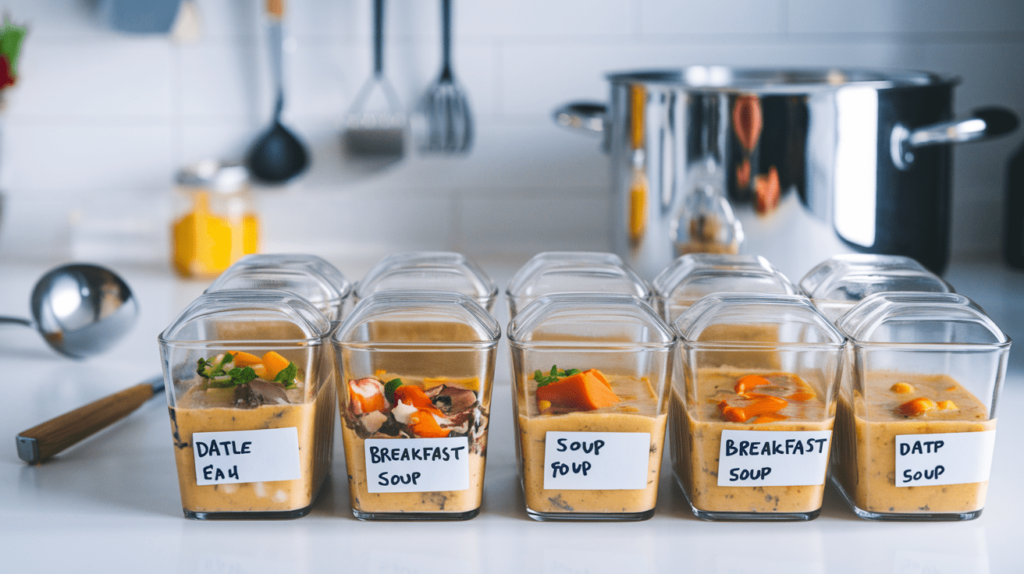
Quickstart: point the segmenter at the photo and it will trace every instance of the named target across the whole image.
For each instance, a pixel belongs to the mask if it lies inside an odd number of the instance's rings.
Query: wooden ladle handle
[[[19,434],[16,439],[19,458],[30,464],[37,464],[103,429],[134,411],[154,395],[154,386],[149,383],[142,383],[98,400],[42,423]]]

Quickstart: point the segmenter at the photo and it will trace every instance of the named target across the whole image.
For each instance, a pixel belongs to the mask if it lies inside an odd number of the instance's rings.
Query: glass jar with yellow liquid
[[[243,165],[221,163],[216,161],[203,161],[182,169],[177,175],[176,210],[172,225],[172,262],[176,271],[183,277],[215,277],[244,255],[258,252],[260,231],[259,219],[250,190],[248,170]]]

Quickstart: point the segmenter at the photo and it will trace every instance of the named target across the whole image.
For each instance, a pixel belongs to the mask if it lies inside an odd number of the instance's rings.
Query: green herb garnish
[[[582,372],[578,369],[560,370],[554,364],[549,372],[546,376],[541,370],[536,370],[533,377],[538,384],[538,388],[542,387],[555,382],[561,379]]]
[[[197,363],[197,373],[206,380],[208,387],[217,388],[228,388],[246,384],[258,378],[258,376],[252,367],[237,367],[233,365],[234,356],[230,353],[224,353],[209,359],[200,358]],[[280,371],[274,378],[274,382],[280,382],[287,388],[295,387],[295,379],[297,375],[297,366],[290,361],[288,366]]]
[[[226,374],[224,367],[233,361],[234,357],[231,353],[226,353],[216,356],[209,360],[199,358],[197,366],[197,374],[205,378],[211,379],[227,375]]]
[[[297,375],[297,367],[294,363],[290,361],[288,366],[283,369],[274,377],[273,381],[282,383],[287,388],[295,387],[295,379]]]
[[[395,392],[399,387],[403,386],[402,380],[400,378],[396,378],[391,380],[386,383],[384,389],[385,395],[390,404],[395,402]]]

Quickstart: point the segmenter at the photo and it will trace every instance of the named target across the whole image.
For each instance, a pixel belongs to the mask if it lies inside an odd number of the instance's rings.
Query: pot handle
[[[944,122],[921,127],[911,130],[899,122],[894,126],[890,140],[890,150],[893,163],[900,170],[908,170],[914,161],[914,149],[927,146],[978,141],[998,137],[1015,131],[1020,123],[1016,113],[1005,107],[987,107],[973,110],[971,118]]]
[[[572,129],[598,135],[604,134],[604,127],[608,109],[607,104],[592,102],[572,102],[557,108],[553,114],[553,118],[557,124]]]

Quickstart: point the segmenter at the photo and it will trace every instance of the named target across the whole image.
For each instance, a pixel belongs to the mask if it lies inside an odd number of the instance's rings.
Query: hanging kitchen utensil
[[[373,59],[375,71],[359,91],[348,112],[345,122],[344,142],[348,154],[357,157],[400,159],[404,154],[408,118],[401,108],[400,101],[394,89],[384,74],[383,39],[384,0],[374,0]]]
[[[309,163],[308,153],[304,144],[288,129],[280,121],[284,105],[283,66],[283,35],[282,22],[284,14],[284,0],[266,0],[266,11],[269,19],[268,32],[268,40],[271,58],[271,69],[276,91],[276,101],[271,125],[252,147],[247,158],[247,166],[254,177],[268,183],[284,183],[305,171]]]
[[[425,91],[419,105],[419,111],[424,117],[426,125],[420,147],[421,151],[429,153],[456,154],[468,153],[472,145],[474,130],[473,120],[468,98],[464,90],[455,80],[451,64],[451,0],[441,0],[442,14],[442,67],[439,78]]]

